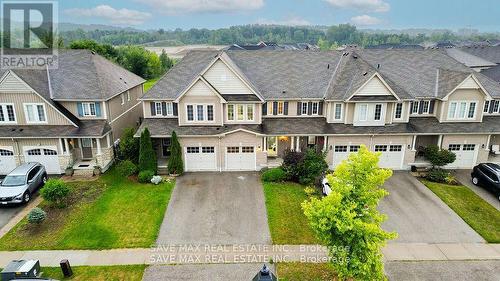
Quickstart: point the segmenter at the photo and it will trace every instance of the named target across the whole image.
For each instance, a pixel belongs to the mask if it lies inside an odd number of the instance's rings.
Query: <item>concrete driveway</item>
[[[484,200],[489,203],[493,206],[498,210],[500,211],[500,202],[498,198],[489,190],[483,187],[477,186],[474,185],[471,181],[471,170],[458,170],[453,172],[453,173],[458,181],[469,188]]]
[[[271,244],[270,232],[268,226],[264,195],[258,172],[233,172],[231,173],[188,173],[178,178],[156,244],[180,244],[197,243],[226,245],[231,244]]]
[[[387,276],[390,281],[431,281],[435,280],[448,281],[467,281],[471,280],[480,281],[498,281],[500,274],[500,263],[497,261],[421,261],[417,262],[390,262],[385,264],[385,269]]]
[[[389,231],[398,231],[399,237],[392,242],[450,243],[467,242],[473,243],[476,242],[484,242],[484,239],[478,234],[467,224],[437,196],[414,177],[407,172],[395,172],[393,176],[386,182],[385,188],[389,191],[390,195],[383,199],[379,207],[380,211],[388,215],[388,220],[383,224],[383,228]]]

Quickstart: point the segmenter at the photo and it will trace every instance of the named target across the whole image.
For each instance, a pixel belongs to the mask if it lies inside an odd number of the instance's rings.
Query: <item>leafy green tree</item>
[[[165,51],[166,50],[162,50],[162,52],[159,57],[161,63],[162,71],[165,72],[169,70],[174,64],[174,61],[170,58],[168,56]]]
[[[116,50],[112,45],[106,44],[100,44],[92,40],[86,39],[82,39],[84,40],[77,40],[70,43],[69,48],[72,49],[86,49],[95,52],[100,55],[108,59],[112,60],[116,60],[118,54]]]
[[[140,140],[139,159],[139,171],[151,171],[156,174],[157,166],[157,160],[156,155],[154,150],[149,130],[146,127],[141,134]]]
[[[424,154],[427,160],[429,160],[433,166],[434,167],[440,167],[453,163],[456,159],[456,155],[454,152],[447,150],[441,149],[436,145],[430,145],[425,148]]]
[[[172,132],[171,140],[170,157],[168,160],[168,170],[169,174],[182,174],[184,170],[183,162],[182,157],[182,150],[175,131]]]
[[[125,160],[129,160],[135,164],[138,164],[139,139],[134,137],[135,132],[135,128],[125,128],[121,137],[119,145],[119,155],[120,159]]]
[[[392,175],[392,170],[378,168],[379,154],[371,152],[363,145],[357,153],[353,153],[337,167],[334,173],[327,176],[332,192],[327,196],[321,199],[313,197],[302,204],[303,209],[311,227],[321,242],[327,246],[331,262],[340,279],[371,280],[385,280],[381,249],[385,245],[387,240],[396,238],[398,234],[384,231],[381,227],[382,222],[386,220],[386,216],[378,212],[377,207],[380,200],[389,193],[381,188],[385,181]]]

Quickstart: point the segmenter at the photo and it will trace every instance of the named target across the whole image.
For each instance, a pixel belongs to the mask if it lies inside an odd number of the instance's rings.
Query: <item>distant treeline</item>
[[[241,44],[253,44],[263,41],[282,43],[307,43],[320,45],[324,48],[329,48],[333,45],[356,44],[364,47],[368,46],[388,43],[405,44],[420,44],[426,42],[461,41],[465,40],[480,41],[500,38],[499,33],[478,33],[470,35],[461,35],[448,31],[436,32],[428,35],[420,34],[413,36],[406,34],[393,34],[359,31],[355,26],[348,24],[341,24],[328,27],[305,26],[301,27],[288,26],[256,25],[235,26],[228,28],[224,28],[213,30],[206,29],[170,30],[161,29],[154,31],[108,30],[101,30],[85,31],[81,29],[61,32],[62,37],[66,45],[75,40],[90,39],[100,43],[115,45],[127,45],[144,44],[154,46],[171,46],[193,44],[227,45],[236,43]]]

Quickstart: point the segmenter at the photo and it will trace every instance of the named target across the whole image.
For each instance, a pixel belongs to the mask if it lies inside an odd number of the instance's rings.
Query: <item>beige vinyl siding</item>
[[[199,80],[193,86],[180,100],[178,106],[179,121],[179,125],[208,125],[206,126],[215,125],[222,125],[222,105],[221,100],[203,81]],[[187,122],[187,110],[185,106],[189,104],[194,104],[192,105],[201,104],[214,105],[214,121],[209,122],[203,121],[204,122],[191,121]]]
[[[208,82],[222,94],[250,94],[254,93],[244,84],[238,76],[236,76],[232,70],[227,67],[225,63],[218,59],[203,76]]]
[[[355,103],[346,103],[345,106],[344,110],[345,118],[345,124],[353,124],[355,108]]]
[[[481,90],[475,89],[459,89],[449,95],[448,100],[443,102],[441,106],[440,115],[440,122],[481,122],[482,120],[485,97]],[[476,114],[474,119],[468,119],[452,120],[448,119],[448,114],[449,106],[452,101],[464,101],[469,102],[476,101]]]
[[[79,119],[84,120],[100,120],[105,119],[104,106],[104,102],[97,102],[95,103],[100,103],[101,111],[101,115],[100,117],[92,116],[79,116],[78,109],[78,102],[76,101],[61,101],[60,104],[66,108],[69,111],[76,117]],[[95,102],[93,101],[87,101],[89,102]],[[85,102],[87,102],[86,101],[82,101]]]
[[[9,73],[1,82],[0,88],[0,92],[8,92],[17,93],[21,92],[26,93],[31,92],[31,89],[25,85],[25,83],[16,77],[11,73]]]
[[[143,93],[143,85],[139,85],[129,90],[130,94],[130,101],[127,100],[127,92],[124,92],[114,97],[106,102],[106,109],[108,113],[108,120],[110,121],[116,118],[124,112],[128,110],[134,106],[139,102],[138,98],[142,97]],[[124,95],[124,99],[125,101],[123,105],[121,103],[121,95]]]
[[[27,125],[24,107],[23,103],[43,103],[45,106],[46,115],[47,119],[47,123],[41,123],[35,125],[72,125],[60,112],[55,109],[43,99],[35,93],[0,93],[0,103],[10,103],[14,104],[15,110],[17,125]]]
[[[476,163],[487,162],[489,153],[486,146],[488,139],[488,135],[444,135],[442,139],[442,143],[441,147],[448,150],[449,144],[476,144],[476,150],[478,154]],[[481,148],[483,144],[486,148]]]
[[[113,142],[118,139],[121,138],[122,133],[125,128],[137,128],[139,124],[140,117],[142,117],[143,111],[141,106],[140,104],[130,110],[119,118],[113,121],[110,125],[112,129],[112,140]]]
[[[389,95],[393,96],[389,89],[385,86],[379,78],[375,76],[365,85],[358,91],[356,95]]]

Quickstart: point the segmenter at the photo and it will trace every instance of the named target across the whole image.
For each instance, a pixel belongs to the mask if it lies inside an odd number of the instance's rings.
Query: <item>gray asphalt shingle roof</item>
[[[223,56],[229,58],[229,63],[233,65],[255,89],[261,95],[267,100],[278,99],[313,99],[344,100],[349,97],[377,72],[400,99],[429,98],[442,98],[457,86],[469,75],[473,73],[493,97],[500,97],[500,86],[485,76],[472,70],[449,56],[441,50],[407,50],[403,49],[385,50],[357,50],[319,52],[303,51],[224,51]],[[212,51],[192,51],[167,73],[150,91],[145,94],[144,99],[175,99],[186,89],[217,56],[220,52]],[[436,84],[440,87],[437,91]]]
[[[497,66],[487,69],[481,71],[481,73],[499,83],[500,83],[500,65],[497,65]]]
[[[494,63],[500,64],[500,46],[480,46],[476,47],[464,47],[459,49],[463,51],[484,59]]]
[[[79,127],[75,127],[71,125],[24,125],[4,126],[0,126],[0,138],[12,138],[14,133],[16,138],[42,138],[65,137],[101,137],[111,130],[111,128],[105,120],[83,120],[78,123]]]
[[[485,67],[497,65],[494,62],[487,60],[457,48],[448,48],[444,50],[446,51],[446,53],[450,56],[469,67]]]

